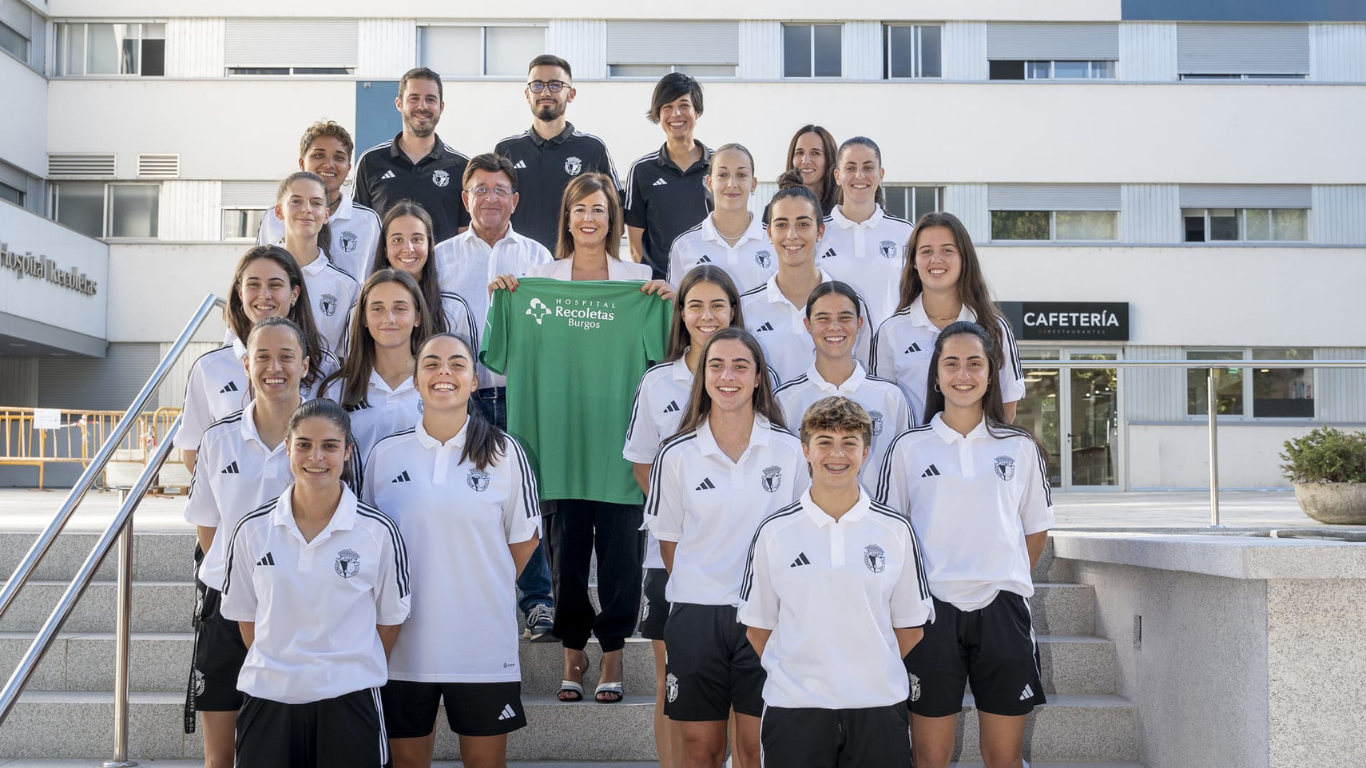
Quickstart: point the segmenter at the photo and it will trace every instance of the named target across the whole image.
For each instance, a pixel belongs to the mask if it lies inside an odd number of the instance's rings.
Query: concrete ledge
[[[1179,535],[1054,531],[1052,537],[1057,557],[1072,560],[1181,572],[1248,580],[1343,580],[1366,579],[1366,545],[1340,542],[1299,539],[1277,539],[1239,534]]]

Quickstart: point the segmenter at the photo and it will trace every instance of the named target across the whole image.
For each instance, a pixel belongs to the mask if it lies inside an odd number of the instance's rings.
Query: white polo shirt
[[[935,344],[941,332],[926,315],[920,295],[909,307],[896,313],[882,323],[874,337],[870,368],[871,375],[895,382],[902,389],[916,414],[924,414],[929,370]],[[997,318],[1004,342],[1004,364],[1000,367],[999,380],[1003,402],[1014,402],[1023,398],[1025,391],[1023,370],[1019,362],[1019,351],[1009,323],[1002,318]],[[964,304],[956,320],[978,322],[975,313]]]
[[[362,284],[369,274],[381,236],[381,218],[370,208],[355,202],[351,193],[343,189],[338,209],[328,217],[331,236],[331,257],[334,263]],[[286,234],[284,224],[275,214],[272,206],[265,211],[258,230],[257,244],[281,243]]]
[[[175,447],[186,450],[197,450],[206,431],[213,423],[245,408],[250,401],[249,382],[244,363],[247,350],[240,340],[232,338],[221,347],[200,356],[191,367],[187,380],[180,427],[173,441]]]
[[[767,281],[777,270],[777,261],[760,217],[755,217],[733,247],[729,245],[716,229],[712,216],[707,216],[702,222],[678,236],[672,244],[669,255],[668,282],[676,288],[691,269],[702,264],[714,264],[724,269],[742,293],[757,287]]]
[[[312,305],[314,322],[322,339],[328,350],[340,357],[346,351],[342,343],[346,337],[348,313],[358,299],[360,287],[356,280],[349,274],[330,262],[320,248],[318,258],[309,265],[301,267]]]
[[[853,709],[890,706],[906,700],[910,691],[894,629],[920,627],[934,620],[933,603],[923,573],[915,535],[905,517],[861,493],[858,502],[837,521],[816,505],[807,491],[798,502],[763,520],[754,536],[746,568],[738,618],[744,625],[773,631],[760,660],[767,674],[763,694],[766,705],[787,708]]]
[[[369,380],[364,404],[348,407],[358,457],[363,458],[369,455],[372,448],[384,437],[411,428],[421,417],[421,397],[414,385],[413,377],[409,376],[395,388],[391,388],[377,372],[372,370]],[[322,396],[341,404],[344,383],[339,379],[332,382]]]
[[[817,265],[832,275],[834,279],[849,283],[865,298],[871,311],[870,325],[874,328],[894,312],[899,302],[900,284],[905,263],[905,249],[914,228],[913,222],[889,215],[879,205],[871,217],[864,222],[856,223],[844,216],[839,205],[826,218],[824,235],[817,247]]]
[[[1026,430],[1008,425],[995,428],[1000,438],[989,433],[984,420],[965,437],[943,423],[942,414],[935,414],[929,424],[897,435],[889,450],[874,495],[877,500],[909,516],[920,541],[929,584],[934,596],[965,611],[977,610],[989,604],[1002,589],[1027,597],[1033,595],[1033,583],[1025,536],[1051,529],[1054,517],[1044,454]]]
[[[206,431],[201,442],[184,515],[186,521],[195,525],[220,529],[199,567],[198,577],[206,586],[221,591],[226,567],[227,539],[242,516],[278,495],[293,481],[284,440],[272,450],[263,443],[254,423],[255,401],[251,401],[245,409],[217,422]]]
[[[793,305],[776,285],[777,274],[757,288],[742,294],[741,301],[746,327],[758,340],[769,364],[780,382],[787,382],[797,377],[815,362],[814,342],[805,326],[805,303],[801,307]],[[866,302],[861,302],[861,311],[865,319],[864,327],[858,334],[854,351],[854,358],[867,366],[872,334],[870,324],[867,320],[869,312]],[[819,270],[822,284],[833,278],[823,270]]]
[[[608,281],[650,281],[653,274],[650,265],[616,259],[609,256],[607,260],[608,272]],[[573,258],[566,258],[546,264],[537,265],[526,272],[528,277],[542,277],[565,281],[572,281]]]
[[[482,334],[490,303],[489,284],[500,275],[509,274],[519,277],[526,276],[532,267],[552,263],[552,254],[539,242],[516,233],[509,224],[507,234],[491,246],[479,237],[472,228],[436,245],[432,255],[436,262],[443,291],[449,291],[461,296],[469,307],[474,323],[475,335]],[[505,386],[505,377],[493,373],[480,364],[478,368],[480,388]]]
[[[748,544],[760,520],[798,498],[809,484],[809,473],[799,439],[756,413],[749,444],[737,463],[720,450],[707,421],[695,431],[668,441],[660,451],[651,472],[650,493],[645,506],[646,525],[659,540],[678,543],[665,597],[671,602],[711,605],[738,605]]]
[[[860,482],[867,488],[875,484],[887,448],[896,435],[908,429],[916,422],[903,393],[895,384],[867,375],[862,365],[855,361],[855,371],[845,382],[837,386],[828,382],[818,373],[814,364],[802,375],[782,386],[775,393],[783,409],[787,422],[798,430],[803,416],[810,406],[823,398],[837,395],[847,397],[862,406],[872,419],[872,439],[868,456],[859,472]]]
[[[273,501],[244,516],[231,535],[221,613],[227,620],[255,622],[255,638],[239,674],[238,689],[251,696],[287,704],[310,703],[385,684],[388,676],[384,650],[376,626],[402,624],[410,612],[410,588],[407,553],[397,525],[377,509],[360,503],[348,488],[343,488],[341,501],[329,524],[310,541],[305,541],[292,515],[290,485]]]
[[[653,365],[643,375],[635,396],[623,454],[623,458],[634,463],[652,464],[662,442],[676,432],[689,398],[694,377],[681,356],[677,361]],[[651,532],[647,537],[647,547],[643,568],[665,568],[657,539]]]
[[[520,680],[516,572],[509,545],[529,541],[539,531],[540,515],[536,481],[520,443],[505,435],[507,451],[497,462],[479,471],[472,461],[459,461],[466,442],[466,427],[444,444],[429,435],[420,419],[413,428],[380,440],[366,461],[363,494],[366,502],[384,509],[399,525],[408,547],[411,568],[422,586],[412,600],[412,611],[400,634],[389,659],[389,679],[423,682],[504,682]]]

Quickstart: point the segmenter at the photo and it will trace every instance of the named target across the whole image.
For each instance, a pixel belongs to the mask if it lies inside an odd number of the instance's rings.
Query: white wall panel
[[[982,22],[948,22],[943,25],[943,75],[945,80],[987,80],[989,71],[987,44],[987,24]]]
[[[1119,24],[1119,59],[1117,65],[1117,79],[1124,81],[1157,82],[1175,81],[1179,79],[1177,69],[1177,25],[1170,23],[1135,23],[1128,22]]]
[[[576,20],[553,20],[549,22],[546,35],[546,52],[562,57],[568,61],[573,70],[573,76],[576,81],[607,78],[607,22],[603,20]]]
[[[944,211],[954,214],[962,221],[975,243],[984,243],[990,239],[990,217],[988,203],[988,184],[948,184],[944,186],[943,205]]]
[[[174,243],[139,244],[110,244],[110,260],[119,267],[111,271],[106,290],[110,308],[108,316],[108,337],[111,342],[167,342],[173,340],[209,292],[226,297],[237,261],[249,245],[239,242],[194,244]],[[220,312],[212,312],[193,341],[220,343],[226,331]],[[174,286],[174,290],[158,291],[149,302],[148,276],[154,275],[159,285]]]
[[[744,80],[777,80],[781,78],[783,57],[782,46],[782,26],[780,21],[741,21],[739,25],[740,38],[739,43],[740,63],[737,69],[737,78]]]
[[[370,79],[397,79],[410,69],[417,65],[416,41],[417,35],[416,22],[406,19],[361,19],[359,23],[356,77]]]
[[[225,73],[225,54],[226,24],[223,18],[170,18],[166,24],[166,76],[171,77],[222,77]]]
[[[1315,373],[1316,388],[1315,395],[1320,420],[1330,423],[1366,424],[1366,368],[1347,369],[1335,368],[1331,369],[1318,369]],[[1366,360],[1366,347],[1329,347],[1317,349],[1317,358],[1327,360]]]
[[[1311,225],[1313,229],[1311,240],[1317,244],[1366,246],[1366,185],[1337,185],[1332,186],[1314,186],[1312,192]]]
[[[850,80],[880,80],[882,73],[882,26],[880,22],[844,22],[842,34],[842,60],[843,78]]]
[[[1120,241],[1126,243],[1159,244],[1176,244],[1183,241],[1183,235],[1178,185],[1121,185]]]
[[[1309,27],[1311,60],[1310,65],[1310,80],[1320,82],[1366,82],[1366,24],[1316,24]]]
[[[219,214],[219,202],[221,198],[221,181],[200,181],[170,180],[162,182],[159,205],[158,238],[165,241],[218,241],[220,237],[221,222]]]
[[[23,169],[34,176],[45,177],[47,161],[45,152],[47,129],[48,80],[8,55],[0,54],[0,94],[8,114],[4,130],[0,132],[0,156],[5,162]]]
[[[761,217],[765,208],[779,190],[779,185],[774,182],[759,181],[756,185],[756,193],[749,198],[747,206],[749,210],[754,216]],[[778,168],[774,164],[771,168]]]
[[[1129,421],[1179,421],[1185,419],[1186,401],[1186,373],[1184,369],[1153,368],[1127,368],[1121,375],[1125,377],[1125,405]],[[1185,354],[1182,348],[1166,346],[1142,346],[1132,345],[1125,348],[1125,358],[1133,360],[1172,360],[1183,359]],[[1136,314],[1144,310],[1139,307],[1131,307],[1131,311]]]

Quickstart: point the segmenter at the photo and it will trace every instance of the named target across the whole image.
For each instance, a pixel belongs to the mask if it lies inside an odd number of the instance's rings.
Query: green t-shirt
[[[671,302],[640,290],[641,282],[611,281],[564,281],[545,278],[522,278],[515,291],[494,291],[479,354],[481,362],[493,371],[507,376],[508,430],[524,446],[535,470],[542,499],[585,499],[624,504],[643,504],[642,494],[622,453],[636,387],[650,362],[664,358],[672,311]]]

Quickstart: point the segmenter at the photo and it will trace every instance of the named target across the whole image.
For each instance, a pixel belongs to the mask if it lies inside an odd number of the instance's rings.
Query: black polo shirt
[[[576,131],[572,124],[566,123],[565,130],[550,139],[542,138],[533,128],[519,135],[503,139],[496,145],[495,153],[510,159],[517,174],[519,201],[510,221],[515,231],[539,242],[554,254],[558,234],[558,217],[564,189],[572,178],[582,173],[597,172],[611,176],[614,186],[620,191],[621,186],[605,143],[599,137]]]
[[[671,244],[679,235],[700,223],[710,212],[704,181],[713,151],[695,139],[695,145],[702,149],[702,159],[683,171],[668,156],[666,145],[634,162],[628,177],[624,204],[626,225],[643,229],[644,260],[652,267],[655,279],[666,279]]]
[[[374,210],[382,219],[389,208],[400,200],[411,199],[423,206],[433,220],[435,243],[457,235],[459,229],[469,225],[469,217],[461,198],[461,183],[469,158],[446,144],[437,136],[433,151],[414,165],[398,146],[401,133],[395,139],[380,144],[364,152],[357,163],[354,196],[355,201]]]

